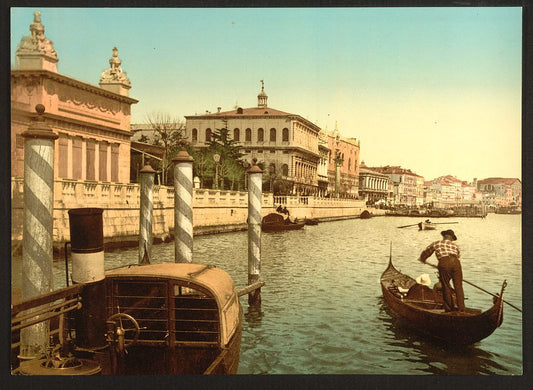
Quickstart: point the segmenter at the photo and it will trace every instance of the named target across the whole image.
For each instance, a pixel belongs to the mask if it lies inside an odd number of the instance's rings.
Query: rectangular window
[[[119,168],[118,170],[119,156],[119,144],[112,144],[111,149],[111,181],[113,182],[117,182],[119,181],[118,174]]]
[[[68,178],[68,138],[66,134],[60,133],[58,141],[58,178]]]
[[[72,179],[82,179],[82,139],[79,137],[73,137],[72,140]]]
[[[95,180],[95,141],[93,140],[87,140],[86,143],[86,179],[89,180]]]
[[[107,181],[107,157],[108,143],[104,141],[99,143],[99,179],[97,180],[103,181]]]

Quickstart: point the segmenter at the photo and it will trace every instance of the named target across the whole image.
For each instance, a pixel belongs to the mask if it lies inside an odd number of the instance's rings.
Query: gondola
[[[471,308],[466,308],[464,313],[444,311],[441,292],[418,283],[412,278],[398,271],[393,265],[391,256],[388,266],[381,276],[380,281],[385,304],[395,317],[400,320],[399,323],[412,328],[426,335],[444,342],[448,345],[468,345],[473,344],[491,335],[501,324],[503,320],[503,294],[506,283],[503,283],[499,296],[495,296],[492,307],[485,311]]]
[[[263,217],[262,221],[261,228],[263,232],[276,232],[290,230],[297,230],[303,228],[307,220],[298,220],[294,222],[290,221],[289,217],[285,218],[281,215],[276,213],[271,213]]]
[[[372,217],[372,213],[367,210],[364,210],[360,215],[360,219],[370,219]]]

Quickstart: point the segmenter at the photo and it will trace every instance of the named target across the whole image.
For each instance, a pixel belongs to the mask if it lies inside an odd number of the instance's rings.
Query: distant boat
[[[500,207],[495,210],[495,214],[521,214],[521,210],[519,208],[513,207]]]
[[[432,223],[428,221],[426,221],[418,223],[419,230],[435,230],[436,228],[435,224]]]
[[[360,218],[363,219],[368,219],[372,217],[372,213],[367,210],[365,210],[360,214]]]
[[[262,221],[261,228],[263,232],[275,232],[289,230],[295,230],[303,228],[306,222],[306,220],[291,222],[288,216],[286,219],[281,215],[277,213],[271,213],[263,217]]]
[[[315,218],[307,219],[306,217],[305,221],[305,225],[318,225],[319,221],[319,220]]]
[[[469,345],[477,342],[491,335],[503,322],[503,294],[505,282],[502,286],[500,294],[494,298],[494,303],[489,309],[483,312],[478,309],[466,308],[464,313],[452,312],[445,312],[442,300],[442,295],[425,285],[419,284],[412,278],[399,272],[393,265],[391,256],[388,266],[381,276],[380,280],[384,301],[394,316],[398,318],[402,324],[434,338],[445,342],[451,345]]]

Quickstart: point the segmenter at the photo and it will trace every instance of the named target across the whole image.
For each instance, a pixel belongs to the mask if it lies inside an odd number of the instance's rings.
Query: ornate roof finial
[[[109,60],[110,68],[104,70],[101,76],[100,80],[100,84],[123,84],[127,86],[131,85],[130,81],[125,72],[122,71],[121,65],[121,61],[118,56],[118,50],[115,46],[112,50],[112,56]]]
[[[17,55],[32,54],[41,54],[51,58],[54,63],[57,62],[57,54],[53,46],[53,42],[47,39],[44,34],[45,29],[41,22],[41,13],[35,10],[33,23],[30,24],[30,30],[31,36],[27,36],[22,38],[17,50]]]

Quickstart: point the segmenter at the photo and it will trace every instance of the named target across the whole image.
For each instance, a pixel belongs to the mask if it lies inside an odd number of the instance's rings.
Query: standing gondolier
[[[464,312],[465,309],[464,300],[462,269],[460,261],[460,251],[455,242],[457,238],[452,230],[446,230],[441,232],[443,239],[432,243],[420,254],[419,261],[424,263],[434,252],[438,260],[438,265],[439,277],[442,284],[442,289],[445,312],[455,311]],[[453,282],[457,303],[457,308],[454,307],[451,288],[449,283],[451,279]]]

